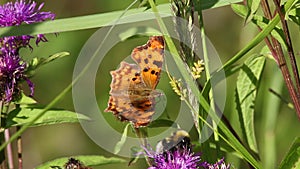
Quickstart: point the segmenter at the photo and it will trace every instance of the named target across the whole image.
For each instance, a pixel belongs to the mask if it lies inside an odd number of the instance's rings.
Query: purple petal
[[[35,87],[34,83],[31,82],[29,78],[26,77],[25,79],[29,87],[31,92],[30,93],[31,98],[34,94],[34,87]]]
[[[24,0],[20,0],[13,3],[9,2],[1,6],[0,7],[0,27],[2,27],[20,25],[23,23],[28,24],[40,22],[50,19],[52,20],[55,18],[55,14],[54,14],[50,12],[42,12],[40,11],[44,5],[44,3],[40,4],[37,9],[37,3],[33,1],[29,1],[27,4]],[[13,45],[20,48],[21,47],[31,47],[29,44],[29,40],[34,37],[30,36],[31,38],[30,39],[20,43],[21,44],[20,46],[13,44],[12,43],[11,48]],[[47,40],[44,35],[41,34],[37,36],[36,43],[37,44],[42,41],[43,42],[47,42]],[[1,48],[5,48],[5,44],[4,46],[3,44]],[[2,39],[1,37],[0,42],[4,41]],[[24,35],[21,37],[25,36],[29,36],[30,35]]]

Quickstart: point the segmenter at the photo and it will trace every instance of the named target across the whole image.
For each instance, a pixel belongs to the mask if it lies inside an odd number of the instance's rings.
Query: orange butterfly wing
[[[163,54],[164,56],[164,41],[162,36],[152,36],[146,45],[135,48],[132,53],[132,58],[139,66],[141,70],[142,78],[145,84],[152,89],[155,89],[159,81],[161,71],[164,59]]]
[[[104,111],[108,112],[112,112],[116,116],[122,121],[129,121],[133,123],[136,128],[141,126],[145,126],[149,124],[154,113],[155,103],[155,97],[151,94],[157,85],[159,81],[160,74],[163,62],[164,42],[162,36],[155,36],[150,38],[150,39],[146,45],[135,48],[132,53],[132,57],[138,64],[138,66],[134,64],[129,64],[125,62],[121,62],[120,68],[114,71],[111,71],[112,79],[111,85],[110,96],[107,109]]]

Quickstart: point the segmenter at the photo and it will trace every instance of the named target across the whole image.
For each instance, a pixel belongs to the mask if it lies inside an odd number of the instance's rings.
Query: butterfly
[[[108,103],[108,107],[106,108],[105,112],[112,112],[119,120],[124,121],[130,121],[135,128],[146,126],[150,123],[152,117],[155,111],[155,97],[158,97],[160,93],[155,90],[156,87],[159,81],[164,59],[164,40],[162,36],[152,36],[145,45],[134,48],[131,55],[132,59],[138,64],[130,64],[126,62],[121,62],[120,67],[116,70],[110,72],[112,77],[112,81],[110,85],[111,89],[109,93],[110,95]]]

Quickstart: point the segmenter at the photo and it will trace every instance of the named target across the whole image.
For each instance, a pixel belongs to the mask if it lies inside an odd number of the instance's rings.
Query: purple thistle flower
[[[34,85],[25,74],[26,64],[19,55],[19,49],[23,47],[29,47],[32,51],[32,47],[30,45],[30,40],[35,37],[28,35],[23,35],[21,36],[16,36],[4,37],[0,38],[0,98],[2,101],[9,102],[15,99],[15,98],[20,92],[20,87],[19,82],[26,81],[31,91],[31,96],[33,95],[34,89]],[[55,18],[55,14],[48,12],[41,12],[41,10],[44,5],[44,3],[38,6],[36,2],[29,0],[27,4],[24,0],[17,0],[14,2],[9,2],[5,4],[0,6],[0,27],[17,26],[23,24],[28,24],[40,22],[50,19],[52,20]],[[36,46],[41,42],[47,42],[46,37],[42,34],[38,34],[36,40]]]
[[[216,164],[211,164],[207,162],[205,162],[201,163],[201,166],[205,169],[230,169],[230,164],[228,164],[226,165],[224,161],[224,158],[222,158],[222,159],[215,163]]]
[[[35,37],[28,35],[23,35],[21,36],[13,36],[0,38],[0,43],[1,47],[0,49],[3,54],[10,53],[12,53],[17,55],[20,48],[22,47],[26,47],[28,46],[32,51],[32,48],[29,43],[31,41],[29,40]]]
[[[1,99],[5,101],[5,102],[9,102],[13,100],[13,96],[17,94],[20,91],[19,86],[19,82],[24,80],[27,81],[29,87],[31,91],[31,95],[32,95],[34,90],[34,86],[32,82],[24,75],[24,70],[25,72],[26,65],[24,61],[22,61],[20,57],[15,55],[11,55],[9,52],[7,55],[0,55],[0,87]]]
[[[52,20],[55,18],[55,14],[54,14],[50,12],[40,12],[41,8],[45,5],[43,3],[37,7],[37,6],[36,2],[30,0],[27,4],[24,0],[20,0],[13,3],[14,2],[9,2],[1,6],[0,7],[0,27],[15,26],[21,25],[23,23],[28,24],[40,22],[50,19]],[[10,37],[0,38],[1,50],[3,52],[9,51],[12,52],[18,51],[19,48],[24,47],[28,47],[31,49],[33,48],[29,45],[30,39],[34,38],[33,36],[27,35],[23,35],[21,36],[14,36]],[[37,36],[36,43],[37,46],[39,42],[47,42],[47,41],[46,37],[42,34],[38,34]]]
[[[20,0],[13,3],[14,2],[9,2],[1,6],[0,7],[0,26],[3,27],[10,26],[19,25],[23,23],[29,24],[34,23],[45,21],[47,19],[52,19],[52,21],[55,17],[55,14],[54,14],[50,12],[40,12],[41,8],[45,5],[44,4],[43,2],[36,10],[37,5],[36,2],[30,0],[27,4],[26,4],[24,0]]]
[[[195,154],[189,149],[183,148],[185,149],[177,149],[173,151],[167,151],[163,153],[157,153],[150,150],[146,150],[146,155],[154,160],[154,165],[148,168],[149,169],[197,169],[199,166],[200,156]]]

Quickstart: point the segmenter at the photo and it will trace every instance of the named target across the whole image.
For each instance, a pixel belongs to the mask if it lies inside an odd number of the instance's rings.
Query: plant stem
[[[267,43],[267,44],[269,48],[272,52],[273,56],[277,62],[282,73],[289,92],[299,118],[300,120],[300,83],[298,69],[295,60],[295,58],[291,42],[291,40],[288,29],[287,24],[284,18],[284,14],[281,12],[279,1],[275,0],[274,1],[276,8],[276,12],[278,13],[280,21],[281,21],[286,40],[286,42],[291,63],[293,71],[295,83],[296,83],[296,89],[295,89],[286,61],[281,45],[274,37],[271,37],[273,45],[275,46],[273,46],[269,43]],[[272,19],[272,17],[270,9],[267,1],[263,0],[262,2],[261,0],[262,7],[264,14],[268,19]],[[274,49],[276,53],[276,54],[273,53]]]
[[[270,9],[269,4],[267,0],[262,0],[261,2],[261,6],[265,16],[270,20],[272,19],[272,15]],[[264,40],[272,54],[272,55],[277,63],[278,63],[278,56],[269,38],[267,37],[265,37]],[[259,31],[262,31],[261,27],[260,29],[259,27]]]
[[[145,131],[141,131],[140,128],[134,128],[135,130],[136,135],[139,139],[140,142],[142,146],[146,149],[148,148],[147,133]],[[148,166],[152,166],[151,160],[150,160],[148,156],[145,157],[145,158],[148,165]]]
[[[7,164],[9,169],[14,169],[14,165],[13,154],[12,147],[11,143],[9,143],[6,148],[7,160]],[[10,107],[10,102],[6,104],[4,103],[2,111],[1,115],[3,116],[2,118],[6,117],[9,111]],[[9,140],[10,138],[10,129],[8,128],[6,129],[4,129],[4,138],[5,142]]]
[[[18,158],[19,169],[22,169],[23,167],[22,152],[22,143],[21,134],[17,139],[17,144]],[[20,128],[19,125],[18,127],[17,125],[17,132]]]
[[[13,155],[11,143],[9,143],[6,148],[7,154],[8,165],[9,169],[14,169]],[[5,141],[8,141],[10,138],[10,134],[9,129],[5,129],[4,131]]]
[[[280,7],[280,3],[278,0],[274,0],[274,5],[275,3],[277,13],[279,14],[282,26],[283,31],[286,39],[285,39],[286,41],[288,53],[290,60],[294,76],[295,83],[296,87],[296,92],[297,102],[299,102],[300,100],[300,84],[298,68],[296,62],[294,53],[293,48],[289,31],[287,23],[285,19],[285,15],[282,11]],[[300,112],[298,112],[298,115],[300,119]]]
[[[2,99],[0,102],[0,125],[1,123],[0,127],[0,143],[2,143],[5,141],[4,137],[5,139],[4,134],[4,127],[2,127],[2,123],[3,117],[4,101]],[[0,169],[7,169],[7,161],[6,159],[4,150],[1,150],[0,153]]]

